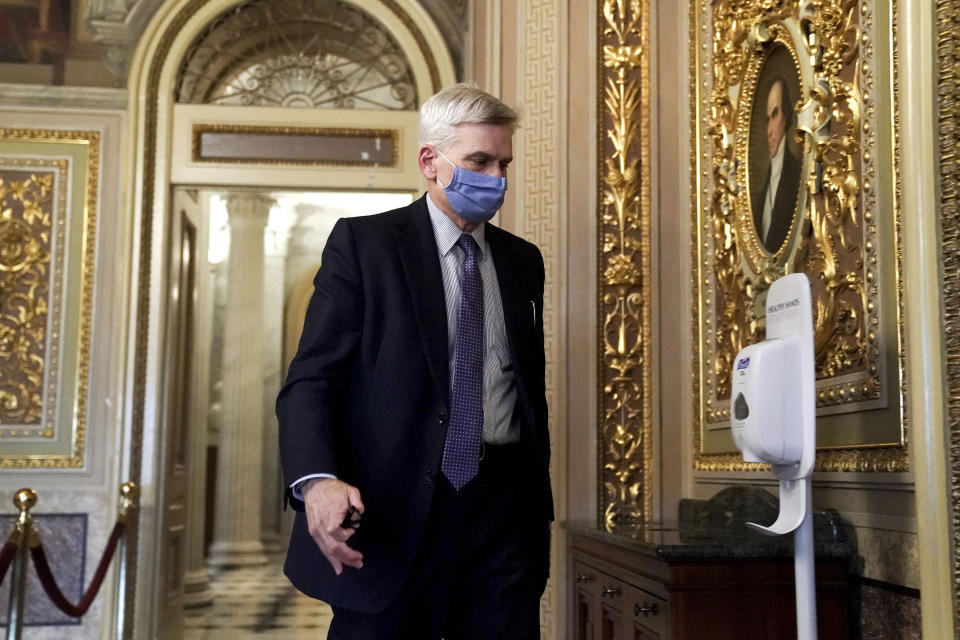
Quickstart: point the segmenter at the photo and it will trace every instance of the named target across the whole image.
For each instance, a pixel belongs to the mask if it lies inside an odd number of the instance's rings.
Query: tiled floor
[[[332,615],[330,608],[325,604],[302,595],[293,588],[281,571],[281,557],[275,557],[265,566],[224,570],[211,576],[212,605],[190,609],[185,612],[185,640],[325,640]]]

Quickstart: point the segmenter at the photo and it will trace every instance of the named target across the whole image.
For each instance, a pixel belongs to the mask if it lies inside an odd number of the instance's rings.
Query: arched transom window
[[[334,0],[248,0],[219,15],[192,43],[180,67],[176,85],[176,100],[181,103],[318,108],[414,110],[418,103],[411,65],[395,39],[379,21],[350,3]]]

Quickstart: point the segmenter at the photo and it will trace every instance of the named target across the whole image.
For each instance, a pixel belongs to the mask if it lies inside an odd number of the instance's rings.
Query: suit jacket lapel
[[[757,192],[753,204],[753,212],[752,210],[754,225],[758,235],[763,241],[762,228],[762,223],[764,202],[767,191],[769,187],[771,174],[771,169],[769,166],[766,173],[761,187]]]
[[[447,322],[443,283],[436,243],[424,196],[409,207],[405,215],[398,222],[402,229],[398,242],[400,255],[407,284],[410,292],[423,349],[440,398],[447,404],[449,395],[449,366]]]

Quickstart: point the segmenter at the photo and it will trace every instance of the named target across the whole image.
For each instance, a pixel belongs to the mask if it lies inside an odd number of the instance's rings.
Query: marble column
[[[263,300],[264,332],[264,358],[262,370],[263,384],[263,475],[261,489],[262,521],[261,538],[268,553],[280,553],[287,542],[281,538],[282,484],[279,460],[278,425],[274,407],[277,395],[282,384],[283,362],[285,291],[284,286],[271,286],[265,288]],[[276,207],[271,214],[264,241],[265,261],[265,283],[284,283],[287,245],[294,214]]]
[[[209,563],[218,566],[237,566],[266,563],[266,557],[261,538],[261,494],[263,451],[263,360],[264,232],[273,200],[259,193],[228,195],[227,202],[230,230],[226,308],[223,347],[223,424],[219,445],[214,534]]]

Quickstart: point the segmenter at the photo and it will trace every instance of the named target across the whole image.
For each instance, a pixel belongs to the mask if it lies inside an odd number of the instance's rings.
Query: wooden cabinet
[[[630,632],[626,637],[638,640],[652,640],[667,637],[667,624],[668,608],[666,599],[639,588],[628,586],[626,590],[627,597],[626,601],[628,614],[625,618]]]
[[[740,640],[744,638],[796,639],[796,622],[792,556],[772,557],[731,557],[728,549],[690,545],[665,545],[626,540],[610,534],[569,527],[569,567],[573,638],[577,640]],[[818,631],[820,640],[847,640],[849,636],[847,613],[847,556],[841,555],[817,560]]]
[[[580,559],[579,554],[572,564],[572,574],[574,578],[574,626],[576,640],[657,640],[666,637],[668,609],[666,595],[637,586],[637,578],[620,572],[616,574],[598,568],[589,558]]]

